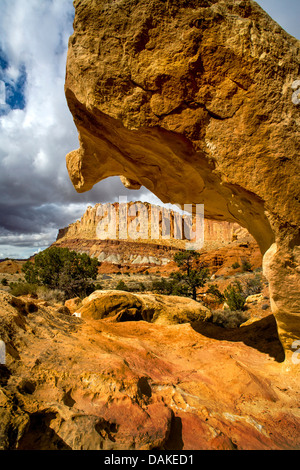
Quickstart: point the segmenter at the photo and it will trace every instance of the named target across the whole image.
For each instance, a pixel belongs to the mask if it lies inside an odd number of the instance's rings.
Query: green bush
[[[167,280],[164,278],[160,279],[162,280],[154,281],[152,282],[152,286],[151,290],[159,294],[168,295],[189,296],[189,291],[188,286],[183,283],[179,280],[175,279]]]
[[[103,288],[101,284],[100,283],[96,283],[93,285],[93,289],[96,290],[102,290]]]
[[[241,265],[237,262],[236,262],[232,264],[232,268],[235,269],[239,268],[240,266]]]
[[[65,294],[65,298],[79,297],[83,298],[87,296],[95,290],[93,286],[92,280],[97,278],[97,268],[100,262],[95,258],[91,258],[86,254],[81,254],[74,251],[71,251],[66,248],[51,247],[36,255],[33,262],[27,260],[22,269],[25,275],[25,281],[30,284],[42,285],[52,289],[62,290]]]
[[[1,283],[3,286],[7,286],[8,285],[8,281],[7,278],[3,278],[1,281]]]
[[[218,285],[213,284],[211,285],[210,285],[206,292],[207,293],[214,295],[218,300],[219,302],[223,302],[224,300],[224,296],[220,291],[217,286]]]
[[[9,287],[10,287],[10,294],[16,297],[26,295],[36,295],[37,293],[38,286],[39,285],[30,283],[24,282],[13,282],[15,283],[10,283]]]
[[[224,298],[230,309],[230,310],[235,311],[244,310],[245,301],[248,296],[257,294],[262,291],[262,284],[261,277],[258,275],[254,276],[256,277],[245,279],[242,284],[240,281],[236,281],[232,284],[230,284],[224,292]]]
[[[240,282],[238,281],[237,281],[233,284],[231,284],[225,289],[224,294],[225,299],[227,304],[228,305],[230,310],[235,311],[242,310],[244,309],[245,301],[246,297],[244,293]]]
[[[162,294],[171,295],[173,290],[174,281],[168,281],[164,278],[160,279],[162,280],[153,281],[151,290],[157,293]]]
[[[117,285],[115,289],[118,290],[125,291],[129,291],[129,288],[128,287],[123,280],[120,280]]]

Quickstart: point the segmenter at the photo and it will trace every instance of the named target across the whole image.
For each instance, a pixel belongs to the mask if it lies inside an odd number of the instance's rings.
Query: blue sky
[[[0,68],[1,92],[2,97],[0,107],[0,116],[7,114],[10,110],[17,109],[24,109],[26,104],[25,99],[25,88],[27,79],[27,75],[25,66],[21,65],[17,76],[14,80],[10,80],[7,75],[9,67],[9,61],[0,49]]]
[[[81,216],[89,204],[118,200],[119,195],[127,196],[128,200],[137,199],[154,203],[160,203],[158,199],[144,188],[133,193],[123,187],[118,178],[111,178],[96,185],[89,193],[77,194],[70,182],[65,165],[65,154],[78,147],[78,136],[65,100],[64,89],[65,68],[68,38],[72,33],[72,26],[74,11],[72,0],[0,0],[0,200],[0,258],[25,258],[40,250],[45,248],[55,240],[58,228],[65,226]],[[259,0],[258,3],[289,33],[300,39],[299,25],[300,11],[300,0]]]
[[[300,40],[300,26],[299,28],[300,21],[300,0],[256,0],[259,5],[278,23],[290,34]]]

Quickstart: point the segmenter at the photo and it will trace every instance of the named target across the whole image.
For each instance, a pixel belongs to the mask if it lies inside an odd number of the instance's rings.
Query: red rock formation
[[[18,299],[0,292],[0,335],[6,346],[6,364],[0,366],[0,449],[39,450],[80,449],[85,450],[138,450],[149,449],[180,450],[215,449],[260,450],[280,450],[299,449],[300,429],[298,416],[299,402],[299,367],[291,371],[286,371],[286,363],[282,363],[283,353],[278,337],[274,318],[270,316],[247,326],[228,331],[209,323],[199,322],[170,325],[161,325],[140,321],[114,323],[104,320],[84,320],[57,312],[57,308],[48,306],[35,300]]]

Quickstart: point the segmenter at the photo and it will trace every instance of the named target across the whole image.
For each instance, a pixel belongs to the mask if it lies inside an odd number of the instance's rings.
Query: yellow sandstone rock
[[[179,204],[204,203],[206,218],[238,223],[249,231],[259,244],[264,257],[265,273],[270,284],[272,310],[276,318],[279,334],[288,359],[294,341],[300,339],[300,305],[299,286],[300,242],[299,103],[296,94],[300,68],[299,41],[288,34],[252,0],[203,0],[182,1],[143,0],[122,2],[75,0],[74,32],[69,41],[65,90],[67,101],[79,133],[80,148],[67,154],[67,166],[72,183],[78,192],[89,191],[98,181],[119,174],[128,187],[146,186],[163,201]]]
[[[299,367],[288,373],[282,371],[282,348],[277,335],[273,315],[239,328],[225,329],[204,321],[178,324],[151,323],[146,321],[116,321],[77,318],[32,299],[35,308],[28,309],[27,300],[0,291],[0,337],[6,347],[6,353],[0,367],[0,450],[154,450],[169,451],[233,449],[242,450],[291,450],[299,448],[300,425],[299,418]],[[295,361],[299,359],[296,351]]]
[[[82,305],[74,314],[78,317],[97,320],[105,318],[114,321],[137,321],[142,320],[153,323],[171,325],[173,324],[188,323],[195,321],[205,321],[211,316],[211,312],[204,305],[189,298],[177,296],[169,296],[154,294],[140,294],[111,290],[96,291],[82,301]]]

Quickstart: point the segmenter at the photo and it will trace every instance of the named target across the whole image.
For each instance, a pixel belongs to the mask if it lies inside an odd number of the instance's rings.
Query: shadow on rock
[[[170,434],[167,441],[164,446],[164,450],[182,450],[184,446],[184,443],[182,437],[182,421],[180,417],[173,416],[172,419],[171,425]]]
[[[0,364],[0,384],[1,386],[5,386],[7,383],[11,375],[11,373],[9,369],[8,369],[6,365],[2,364]]]
[[[273,315],[270,315],[260,320],[256,321],[249,325],[242,326],[237,328],[226,329],[208,322],[195,322],[191,323],[192,328],[197,332],[206,337],[224,341],[241,342],[263,353],[268,354],[275,359],[279,363],[284,361],[285,357],[284,351],[278,336],[277,328],[275,319]]]
[[[30,420],[28,428],[25,432],[20,441],[18,446],[18,450],[72,450],[57,434],[50,426],[51,420],[56,419],[56,413],[38,412],[30,415]]]

